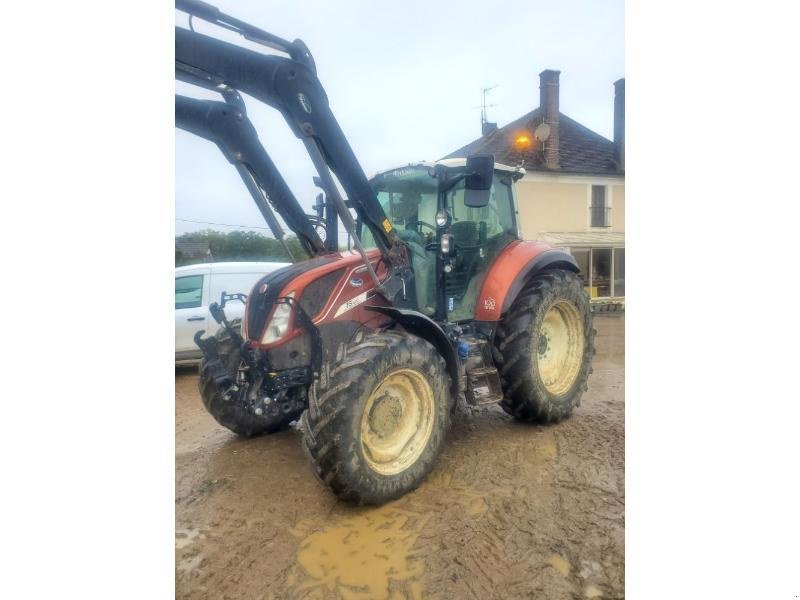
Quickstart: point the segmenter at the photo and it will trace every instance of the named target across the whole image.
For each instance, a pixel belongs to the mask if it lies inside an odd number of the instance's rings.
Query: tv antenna
[[[487,113],[486,109],[492,107],[496,107],[498,104],[486,104],[486,97],[487,93],[500,86],[498,84],[488,87],[482,88],[482,98],[480,106],[472,107],[474,109],[481,108],[481,128],[488,122]]]

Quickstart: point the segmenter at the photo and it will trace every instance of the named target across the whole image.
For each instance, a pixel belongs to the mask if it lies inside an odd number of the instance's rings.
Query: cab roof
[[[453,169],[458,168],[462,168],[466,166],[466,158],[447,158],[435,162],[427,161],[422,161],[415,163],[411,163],[393,168],[380,171],[374,174],[373,177],[394,171],[401,168],[418,167],[425,167],[432,168],[438,165]],[[495,170],[511,174],[515,180],[521,178],[525,173],[525,169],[521,167],[513,167],[496,162],[494,166]]]

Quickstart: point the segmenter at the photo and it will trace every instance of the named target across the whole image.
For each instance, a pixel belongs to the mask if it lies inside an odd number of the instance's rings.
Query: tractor
[[[203,100],[176,94],[176,126],[215,143],[237,171],[276,239],[284,240],[286,226],[296,236],[307,256],[261,278],[247,295],[224,293],[209,309],[220,327],[214,336],[200,332],[194,337],[203,354],[198,382],[204,406],[219,423],[243,437],[280,431],[299,420],[303,445],[316,476],[338,497],[361,504],[381,504],[416,488],[434,466],[459,401],[472,405],[496,404],[519,421],[553,424],[567,417],[580,402],[591,370],[595,334],[588,300],[573,256],[542,242],[521,240],[514,183],[525,174],[523,169],[496,163],[491,154],[413,164],[382,172],[368,180],[331,110],[311,53],[301,40],[288,41],[230,16],[199,0],[176,0],[176,8],[189,14],[189,28],[175,27],[176,80],[220,93],[220,100]],[[316,171],[315,182],[322,190],[315,215],[307,215],[263,147],[247,113],[241,92],[278,110],[306,149]],[[261,52],[194,31],[193,18],[234,31],[270,51]],[[225,317],[225,303],[244,301],[244,318],[230,321]],[[339,226],[346,232],[349,250],[340,250]]]

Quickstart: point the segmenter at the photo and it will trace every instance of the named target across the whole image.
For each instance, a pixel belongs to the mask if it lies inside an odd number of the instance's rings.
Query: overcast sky
[[[480,88],[498,85],[488,96],[488,118],[502,126],[538,106],[538,73],[547,68],[561,70],[560,111],[609,139],[613,130],[613,82],[624,75],[624,0],[474,1],[445,2],[409,0],[398,2],[343,1],[209,0],[224,12],[287,39],[304,39],[314,56],[319,78],[326,89],[331,107],[368,177],[378,171],[421,160],[435,160],[480,136]],[[176,234],[209,227],[227,232],[243,228],[190,223],[179,219],[264,228],[265,224],[236,172],[213,144],[180,130],[176,132]],[[317,191],[311,179],[315,172],[303,148],[278,112],[245,96],[250,117],[259,133],[260,139],[303,206],[310,212]],[[195,30],[261,50],[236,35],[195,19]],[[179,93],[201,97],[219,98],[181,83],[175,83]],[[185,13],[176,12],[176,25],[186,27]]]

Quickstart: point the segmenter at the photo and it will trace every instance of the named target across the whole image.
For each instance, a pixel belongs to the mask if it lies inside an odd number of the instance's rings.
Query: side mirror
[[[465,189],[465,195],[464,202],[467,207],[480,208],[484,207],[488,204],[490,197],[490,193],[494,172],[494,156],[490,154],[483,155],[472,155],[467,157],[466,166]]]

